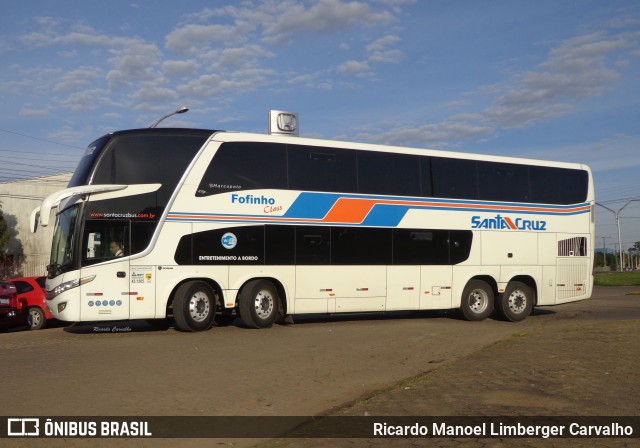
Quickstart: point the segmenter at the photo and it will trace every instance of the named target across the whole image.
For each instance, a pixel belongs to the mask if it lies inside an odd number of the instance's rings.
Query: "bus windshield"
[[[58,214],[54,231],[49,270],[49,276],[54,277],[67,270],[68,270],[73,261],[74,238],[76,225],[78,216],[78,209],[79,205],[74,205]]]

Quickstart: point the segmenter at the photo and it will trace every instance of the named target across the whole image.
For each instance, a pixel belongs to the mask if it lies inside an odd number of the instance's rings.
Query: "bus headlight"
[[[60,294],[64,292],[90,282],[94,280],[96,276],[92,275],[62,283],[50,291],[46,291],[45,294],[47,300],[51,300]]]

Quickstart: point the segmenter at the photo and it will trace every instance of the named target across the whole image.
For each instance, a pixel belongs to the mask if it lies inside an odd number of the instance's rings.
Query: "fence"
[[[8,257],[0,263],[0,279],[4,279],[4,280],[18,277],[41,276],[46,275],[47,272],[46,267],[49,263],[49,254],[39,254],[37,255],[26,255],[24,259],[20,262],[15,261],[13,257]]]

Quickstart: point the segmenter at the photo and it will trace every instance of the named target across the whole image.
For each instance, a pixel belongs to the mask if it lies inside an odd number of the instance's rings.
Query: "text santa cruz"
[[[547,222],[543,220],[532,220],[520,218],[514,218],[498,215],[493,218],[483,218],[480,216],[473,216],[471,220],[472,222],[472,229],[499,229],[522,230],[547,231]]]

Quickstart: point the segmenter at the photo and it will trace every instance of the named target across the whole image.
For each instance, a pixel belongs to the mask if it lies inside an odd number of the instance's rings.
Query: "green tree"
[[[24,260],[24,255],[22,243],[17,237],[16,222],[15,216],[11,215],[5,216],[0,206],[0,279],[6,279],[22,275],[21,271]]]
[[[7,247],[9,243],[11,236],[7,228],[7,224],[4,218],[1,207],[0,210],[0,260],[6,260],[6,255]]]

